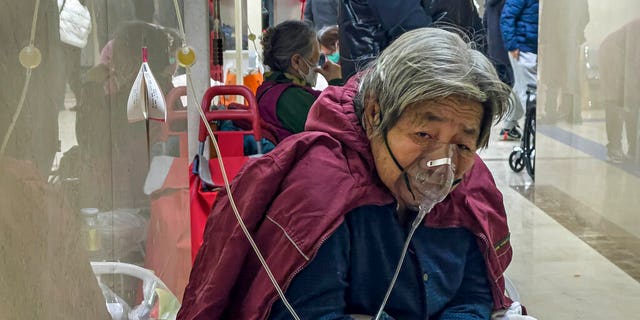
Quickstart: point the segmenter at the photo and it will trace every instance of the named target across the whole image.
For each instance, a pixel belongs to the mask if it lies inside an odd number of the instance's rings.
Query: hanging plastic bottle
[[[80,212],[83,218],[85,224],[83,233],[86,237],[86,246],[90,256],[93,259],[97,257],[99,252],[102,248],[101,243],[101,238],[98,227],[98,217],[99,209],[95,208],[82,208]]]

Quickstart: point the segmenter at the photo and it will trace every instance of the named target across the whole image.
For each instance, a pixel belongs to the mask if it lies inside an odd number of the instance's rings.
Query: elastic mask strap
[[[384,139],[385,145],[392,159],[400,171],[404,171],[405,170],[399,163],[395,157],[389,146],[386,133],[384,135]]]
[[[415,195],[411,187],[411,186],[407,172],[403,172],[404,180],[407,187],[412,196],[412,197],[415,202],[416,198]]]
[[[402,172],[405,183],[414,200],[416,200],[416,198],[411,186],[409,179],[408,174],[402,166],[398,162],[390,148],[387,138],[386,134],[384,134],[384,139],[385,145],[392,159],[400,171]]]

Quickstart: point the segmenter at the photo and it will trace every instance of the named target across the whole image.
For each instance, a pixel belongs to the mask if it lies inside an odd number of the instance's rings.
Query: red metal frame
[[[249,158],[241,154],[235,156],[225,152],[223,147],[225,138],[232,138],[232,143],[242,143],[242,137],[246,134],[252,134],[258,143],[262,139],[262,134],[256,100],[253,94],[247,87],[235,85],[217,86],[207,89],[203,97],[201,105],[208,122],[219,120],[242,120],[251,124],[252,130],[215,132],[216,138],[218,139],[227,176],[230,182],[232,180]],[[197,172],[198,164],[195,160],[190,169],[190,195],[191,209],[190,213],[191,223],[191,241],[192,259],[194,259],[202,243],[206,221],[217,195],[217,190],[213,191],[202,189],[202,182]],[[246,99],[247,105],[234,103],[229,105],[227,109],[209,110],[214,97],[224,95],[239,95]],[[223,186],[222,174],[218,164],[218,159],[211,159],[208,164],[214,184],[218,186]],[[199,131],[200,153],[204,149],[204,145],[207,140],[208,132],[203,122],[201,120]],[[240,137],[240,140],[233,140],[234,137]],[[198,158],[204,160],[204,156]]]

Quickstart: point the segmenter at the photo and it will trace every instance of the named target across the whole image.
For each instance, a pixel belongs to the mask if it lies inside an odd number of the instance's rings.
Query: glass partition
[[[640,155],[638,148],[640,133],[638,126],[640,99],[640,36],[640,2],[632,0],[608,1],[543,0],[541,6],[539,69],[535,192],[528,195],[536,204],[575,235],[634,279],[640,281],[639,258],[640,223],[637,218],[640,201]]]
[[[184,72],[178,68],[174,56],[181,43],[173,1],[93,0],[39,1],[4,1],[0,21],[0,65],[3,76],[0,82],[0,137],[4,140],[0,166],[1,248],[0,285],[3,314],[18,315],[25,319],[110,319],[106,306],[113,315],[131,312],[157,317],[159,299],[155,288],[167,289],[180,300],[191,268],[186,110],[180,99],[187,91],[173,86],[174,77]],[[134,117],[136,108],[145,107],[144,103],[132,106],[130,93],[134,87],[145,93],[153,93],[136,83],[143,61],[143,46],[146,50],[147,66],[167,102],[168,114],[166,122]],[[117,267],[130,265],[152,270],[157,278],[141,269]],[[69,10],[80,13],[71,20]]]

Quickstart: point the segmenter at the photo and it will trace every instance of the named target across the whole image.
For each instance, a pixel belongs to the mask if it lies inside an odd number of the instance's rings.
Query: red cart
[[[243,154],[244,135],[252,134],[257,142],[261,141],[262,136],[259,113],[254,95],[247,87],[238,85],[213,86],[204,93],[201,106],[209,123],[220,120],[229,120],[240,121],[251,125],[250,130],[238,131],[215,131],[228,180],[232,180],[249,158]],[[192,260],[194,259],[203,241],[203,234],[207,218],[218,193],[224,186],[221,170],[217,159],[207,159],[204,155],[205,144],[207,141],[208,133],[202,121],[199,130],[199,151],[190,167],[190,175],[189,179],[190,187],[191,231]],[[212,101],[216,96],[227,96],[232,95],[244,97],[247,104],[231,103],[223,109],[211,110]],[[261,154],[261,144],[257,143],[258,151]]]

